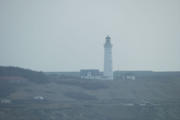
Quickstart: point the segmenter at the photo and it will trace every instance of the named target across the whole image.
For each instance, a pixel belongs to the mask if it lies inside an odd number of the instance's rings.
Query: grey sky
[[[150,70],[175,71],[180,70],[180,0],[0,0],[0,65],[10,65],[46,71],[78,71],[79,69],[94,68],[103,69],[103,45],[107,34],[111,36],[113,47],[113,66],[114,70]]]

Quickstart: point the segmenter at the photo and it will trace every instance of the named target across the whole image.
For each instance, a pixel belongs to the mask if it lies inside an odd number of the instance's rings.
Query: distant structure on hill
[[[80,70],[80,77],[83,79],[93,79],[108,80],[113,80],[113,76],[112,63],[112,45],[110,40],[112,39],[108,36],[104,39],[106,40],[104,46],[104,71],[103,75],[98,69],[92,69]]]

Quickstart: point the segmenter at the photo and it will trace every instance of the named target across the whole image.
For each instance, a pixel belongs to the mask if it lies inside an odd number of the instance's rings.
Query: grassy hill
[[[41,84],[39,83],[44,83],[48,82],[48,78],[44,73],[30,70],[29,69],[25,69],[17,67],[8,67],[0,66],[0,97],[5,97],[16,91],[18,87],[21,87],[25,85],[30,82],[33,82],[39,84],[37,83]]]
[[[180,77],[176,74],[178,76],[164,74],[153,73],[154,76],[146,77],[144,78],[140,77],[135,80],[116,80],[112,81],[90,80],[82,80],[77,77],[60,76],[56,75],[47,75],[48,82],[34,82],[35,79],[32,80],[26,76],[27,79],[29,79],[26,83],[20,84],[10,84],[16,86],[15,90],[10,92],[6,98],[12,100],[12,103],[7,105],[1,104],[0,111],[0,119],[19,120],[42,120],[73,120],[139,120],[180,120],[180,97],[179,93],[180,89]],[[42,96],[46,99],[43,101],[39,100],[39,101],[32,99],[36,96]],[[37,72],[39,74],[44,75],[43,73]],[[17,75],[25,77],[19,74]],[[164,77],[167,79],[162,79]],[[29,71],[30,73],[33,71]]]

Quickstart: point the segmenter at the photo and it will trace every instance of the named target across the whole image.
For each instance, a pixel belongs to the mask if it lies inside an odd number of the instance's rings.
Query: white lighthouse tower
[[[113,76],[112,63],[112,45],[110,40],[112,39],[108,36],[104,39],[106,39],[106,41],[104,45],[104,78],[107,80],[113,80]]]

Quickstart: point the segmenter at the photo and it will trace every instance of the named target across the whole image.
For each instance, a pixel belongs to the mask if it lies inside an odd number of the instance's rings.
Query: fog
[[[53,71],[79,71],[79,69],[94,68],[102,70],[103,68],[103,60],[104,50],[103,45],[105,41],[105,37],[108,35],[112,38],[113,50],[113,70],[143,70],[166,71],[180,71],[180,46],[180,1],[178,0],[0,0],[0,65],[11,66],[17,66],[34,69],[34,70]]]

